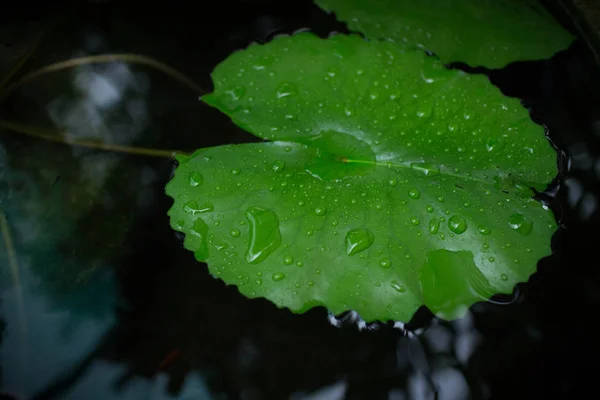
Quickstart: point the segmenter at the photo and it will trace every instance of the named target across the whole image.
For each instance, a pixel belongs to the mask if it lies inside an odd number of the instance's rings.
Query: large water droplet
[[[383,259],[385,260],[381,260],[380,263],[379,263],[382,268],[390,268],[391,266],[391,261],[388,259]]]
[[[411,224],[415,226],[418,226],[420,223],[420,219],[417,217],[411,217],[410,220]]]
[[[491,233],[490,229],[482,225],[479,225],[478,228],[478,232],[483,235],[489,235]]]
[[[187,202],[186,202],[183,207],[184,211],[189,214],[195,215],[195,214],[214,210],[214,208],[211,203],[206,203],[202,205],[199,205],[197,201],[191,200]]]
[[[202,213],[207,212],[211,212],[214,210],[214,206],[211,202],[208,202],[201,204],[198,209],[197,212]]]
[[[502,150],[505,146],[504,142],[501,138],[495,137],[491,137],[486,140],[486,144],[485,144],[487,152],[498,151]]]
[[[171,227],[175,230],[180,230],[184,227],[185,223],[185,221],[183,220],[178,220],[176,221],[171,219]]]
[[[195,214],[197,213],[200,206],[197,201],[190,200],[183,205],[183,211],[184,211],[189,214]]]
[[[196,172],[192,172],[189,176],[189,182],[190,186],[195,187],[201,185],[203,182],[203,177],[200,173]]]
[[[296,94],[297,90],[293,84],[286,82],[281,83],[277,88],[277,92],[276,94],[278,99],[282,98],[292,96]]]
[[[193,247],[195,258],[199,261],[203,262],[207,260],[209,255],[207,238],[208,234],[208,226],[200,217],[194,221],[193,228],[189,231],[191,236],[188,241]]]
[[[396,281],[395,280],[391,282],[391,287],[396,291],[399,293],[403,293],[406,292],[406,288],[402,285]]]
[[[434,218],[430,220],[429,225],[429,232],[432,234],[436,234],[439,230],[440,225],[440,221],[436,218]]]
[[[452,319],[463,316],[468,306],[477,301],[486,300],[497,291],[492,287],[475,262],[473,253],[466,251],[451,251],[443,249],[427,252],[425,262],[418,270],[424,304],[434,313],[446,319]]]
[[[278,160],[274,162],[272,167],[273,171],[278,173],[283,172],[283,171],[285,167],[285,162],[280,160]]]
[[[279,220],[276,214],[271,210],[252,206],[247,209],[246,214],[250,227],[250,234],[249,247],[246,256],[247,261],[251,263],[259,263],[263,261],[274,251],[281,245],[281,235],[279,227]]]
[[[346,251],[348,255],[354,255],[359,253],[369,248],[372,244],[374,240],[374,234],[368,230],[363,228],[356,229],[350,230],[347,234],[345,239]]]
[[[284,279],[285,277],[284,273],[280,272],[277,272],[272,275],[272,279],[275,281],[280,281]]]
[[[324,216],[327,212],[327,208],[323,206],[318,206],[320,207],[316,207],[314,211],[316,215],[320,216]]]
[[[241,99],[241,98],[245,96],[247,89],[243,86],[239,86],[225,92],[230,96],[232,100],[237,101]]]
[[[327,75],[332,78],[339,74],[339,69],[336,67],[332,66],[327,69]]]
[[[440,169],[438,165],[430,163],[422,162],[414,162],[410,164],[411,168],[422,172],[427,176],[434,176],[439,174],[440,173]]]
[[[439,80],[444,79],[451,75],[449,69],[445,68],[442,62],[438,61],[432,61],[432,57],[425,57],[423,60],[423,66],[421,72],[421,76],[424,81],[428,83],[433,83]]]
[[[285,265],[291,265],[293,262],[294,261],[292,257],[288,255],[284,256],[284,257],[283,261]]]
[[[532,220],[525,216],[520,214],[514,214],[509,217],[508,222],[511,228],[515,230],[519,233],[526,236],[530,234],[533,228],[533,224]]]
[[[467,224],[466,219],[458,215],[454,215],[448,219],[448,226],[451,231],[457,234],[461,234],[465,232],[467,229]]]
[[[408,193],[409,197],[413,199],[417,199],[420,198],[420,191],[414,188],[412,189],[410,189]]]
[[[432,116],[433,112],[433,108],[430,107],[426,105],[423,105],[425,106],[419,109],[418,109],[416,113],[417,117],[422,118],[428,118]]]

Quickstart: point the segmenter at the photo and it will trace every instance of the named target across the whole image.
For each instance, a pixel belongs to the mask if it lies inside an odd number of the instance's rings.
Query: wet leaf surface
[[[528,184],[542,190],[556,174],[556,154],[544,136],[544,129],[530,121],[527,111],[514,99],[505,98],[485,77],[447,70],[434,58],[417,51],[404,52],[391,43],[369,43],[356,36],[336,36],[325,41],[305,32],[235,53],[214,70],[215,91],[202,99],[230,116],[235,123],[271,143],[224,146],[200,150],[190,157],[183,157],[166,191],[176,202],[169,212],[173,229],[186,233],[184,245],[201,261],[206,261],[212,274],[237,287],[247,297],[264,297],[297,313],[322,304],[334,313],[353,310],[367,320],[409,320],[423,303],[440,316],[451,319],[463,314],[467,306],[498,293],[510,293],[517,282],[525,281],[534,271],[538,260],[549,253],[549,241],[555,227],[551,213],[531,198]]]

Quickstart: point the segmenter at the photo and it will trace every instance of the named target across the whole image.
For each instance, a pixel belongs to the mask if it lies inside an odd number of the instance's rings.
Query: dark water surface
[[[583,42],[577,40],[571,48],[548,61],[513,64],[500,71],[484,71],[505,94],[522,98],[536,121],[548,127],[549,137],[561,150],[562,181],[545,196],[563,226],[553,238],[553,254],[538,263],[538,271],[527,284],[519,284],[517,300],[509,304],[477,303],[465,318],[450,323],[435,320],[424,310],[412,324],[427,329],[413,338],[388,325],[361,331],[354,324],[333,327],[324,308],[296,316],[263,300],[249,300],[209,275],[170,228],[166,213],[172,202],[163,192],[175,165],[172,159],[120,153],[41,140],[0,128],[0,202],[5,238],[0,244],[0,390],[17,398],[126,399],[434,399],[580,398],[596,395],[600,331],[595,328],[600,308],[599,214],[597,210],[600,176],[600,74]],[[21,54],[43,31],[47,21],[60,21],[20,72],[21,76],[51,63],[79,56],[109,53],[136,53],[157,59],[188,76],[206,93],[211,90],[210,71],[234,50],[306,27],[323,36],[346,27],[307,1],[221,1],[206,7],[201,2],[127,5],[116,2],[91,2],[85,6],[40,8],[26,2],[0,16],[1,55]],[[118,62],[74,67],[43,75],[0,99],[0,119],[54,131],[66,130],[78,138],[139,147],[192,151],[201,147],[256,141],[217,111],[198,102],[199,93],[156,69],[137,64]],[[22,291],[18,292],[9,260],[17,260]],[[1,81],[14,64],[13,59],[0,59]],[[12,257],[5,233],[9,232],[16,254]]]

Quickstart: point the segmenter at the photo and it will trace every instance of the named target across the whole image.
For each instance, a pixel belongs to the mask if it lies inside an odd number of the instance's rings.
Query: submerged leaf
[[[387,39],[408,48],[423,48],[435,53],[444,63],[453,62],[464,62],[472,66],[484,66],[490,68],[500,68],[514,61],[536,60],[549,58],[558,51],[566,49],[573,40],[573,36],[563,29],[538,2],[526,0],[384,0],[316,0],[317,5],[327,11],[334,11],[338,19],[347,23],[350,29],[363,33],[370,39]]]
[[[530,198],[526,186],[542,187],[556,175],[556,154],[545,139],[543,128],[534,124],[516,99],[507,99],[483,77],[444,69],[440,63],[418,51],[404,52],[392,43],[369,43],[356,36],[338,36],[324,40],[305,32],[235,53],[213,71],[215,91],[202,99],[230,116],[235,123],[262,138],[276,140],[269,143],[234,145],[199,150],[190,157],[179,157],[180,164],[165,191],[176,200],[169,212],[172,228],[185,233],[184,247],[195,252],[197,260],[206,261],[212,274],[237,287],[247,297],[263,297],[299,313],[320,304],[335,313],[354,309],[366,320],[409,320],[417,308],[424,304],[441,317],[455,318],[469,305],[497,293],[508,293],[535,271],[537,260],[549,253],[549,239],[555,226],[551,214]]]

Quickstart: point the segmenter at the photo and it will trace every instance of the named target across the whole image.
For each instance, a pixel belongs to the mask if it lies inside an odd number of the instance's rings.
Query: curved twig
[[[0,209],[0,233],[3,239],[7,254],[9,268],[13,281],[13,286],[17,303],[17,312],[21,333],[21,339],[23,347],[23,361],[25,361],[26,355],[26,347],[27,325],[20,273],[20,270],[14,245],[10,228],[6,217],[2,209]]]
[[[0,120],[0,127],[11,131],[46,140],[58,143],[97,149],[105,151],[119,152],[124,153],[166,158],[172,158],[177,154],[189,154],[183,151],[147,148],[120,145],[116,144],[109,144],[90,140],[71,138],[66,132],[60,136],[53,132],[39,128],[9,121]]]
[[[81,65],[102,63],[125,62],[146,65],[165,73],[194,91],[201,94],[206,92],[202,87],[198,85],[187,76],[164,63],[146,56],[135,54],[124,53],[122,54],[107,54],[81,57],[67,60],[48,65],[24,76],[20,80],[9,86],[4,90],[0,92],[0,101],[18,88],[45,74],[59,71]]]

